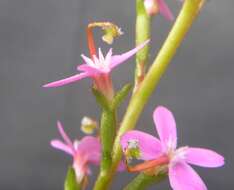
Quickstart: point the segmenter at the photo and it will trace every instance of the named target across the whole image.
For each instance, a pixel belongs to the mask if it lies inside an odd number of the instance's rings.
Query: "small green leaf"
[[[68,170],[64,185],[64,190],[81,190],[81,188],[79,184],[77,183],[76,178],[75,172],[73,168],[71,167],[69,167]]]
[[[117,108],[123,101],[127,96],[132,88],[132,85],[130,84],[125,85],[119,92],[118,91],[114,98],[112,103],[112,107],[114,108]]]

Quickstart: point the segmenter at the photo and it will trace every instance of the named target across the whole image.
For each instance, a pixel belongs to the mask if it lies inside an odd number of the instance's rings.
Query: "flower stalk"
[[[113,98],[112,102],[108,102],[101,94],[98,94],[98,91],[93,91],[96,98],[103,110],[102,116],[101,119],[101,128],[100,132],[102,148],[102,156],[100,172],[95,184],[94,189],[95,190],[103,190],[107,189],[110,184],[114,174],[114,172],[112,172],[112,152],[114,140],[116,135],[117,121],[116,111],[118,107],[126,97],[131,89],[131,85],[125,85],[120,91],[116,93],[115,97]]]
[[[100,132],[101,138],[102,148],[102,152],[101,171],[101,175],[105,175],[111,166],[112,162],[111,154],[112,152],[113,144],[116,133],[116,111],[114,110],[105,110],[104,108],[101,118],[101,128]]]
[[[146,75],[144,80],[138,90],[133,96],[130,102],[119,130],[115,142],[113,152],[113,172],[117,167],[122,155],[120,144],[120,138],[125,132],[134,128],[137,121],[144,107],[160,80],[160,79],[165,72],[169,64],[176,52],[176,51],[182,42],[193,23],[200,9],[200,4],[202,0],[185,0],[184,4],[169,35],[166,40],[161,49],[153,64]]]
[[[136,0],[136,46],[137,46],[150,38],[151,28],[151,16],[147,14],[144,4],[144,0]],[[136,91],[139,87],[144,78],[145,74],[145,69],[148,61],[149,53],[149,44],[148,44],[136,54],[136,61],[135,80],[135,84],[134,91]]]
[[[95,88],[93,88],[93,93],[96,98],[97,103],[99,104],[102,110],[102,112],[100,124],[100,137],[102,149],[101,167],[100,168],[99,175],[96,181],[94,189],[103,189],[102,186],[105,185],[106,187],[109,180],[109,175],[112,164],[112,151],[113,147],[114,139],[116,135],[116,127],[117,123],[116,118],[116,108],[112,106],[113,97],[110,101],[98,90]]]
[[[116,130],[116,111],[114,110],[108,110],[104,109],[102,114],[101,121],[101,128],[100,132],[102,148],[102,155],[101,166],[98,178],[97,179],[94,188],[94,190],[106,190],[109,185],[112,177],[110,176],[112,163],[112,151]]]

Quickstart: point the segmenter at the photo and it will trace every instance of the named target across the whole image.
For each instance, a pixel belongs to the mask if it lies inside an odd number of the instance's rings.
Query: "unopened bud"
[[[152,16],[157,14],[159,11],[159,6],[157,0],[144,0],[144,4],[146,11],[148,14],[148,15]]]
[[[81,128],[82,132],[84,132],[86,134],[93,134],[95,129],[97,128],[97,122],[94,120],[90,118],[85,116],[81,121]]]

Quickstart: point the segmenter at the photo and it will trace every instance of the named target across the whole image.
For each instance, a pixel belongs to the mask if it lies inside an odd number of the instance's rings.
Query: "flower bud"
[[[93,134],[95,129],[96,129],[98,125],[96,121],[86,116],[81,120],[81,129],[83,133],[88,134]]]
[[[159,11],[159,7],[157,1],[158,0],[145,0],[144,3],[146,11],[148,14],[148,15],[152,16],[157,14]]]

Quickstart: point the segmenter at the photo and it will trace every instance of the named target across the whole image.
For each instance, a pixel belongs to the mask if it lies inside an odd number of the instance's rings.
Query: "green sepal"
[[[81,190],[81,188],[80,184],[77,183],[76,178],[75,172],[73,168],[71,167],[69,167],[68,170],[64,185],[64,190]]]
[[[127,84],[118,92],[117,93],[114,98],[112,102],[112,108],[114,108],[114,109],[118,107],[123,101],[127,96],[131,90],[133,86],[131,85],[133,84]]]
[[[108,110],[110,109],[110,104],[106,97],[99,91],[94,87],[92,89],[93,95],[95,96],[97,103],[103,108],[101,109]]]

